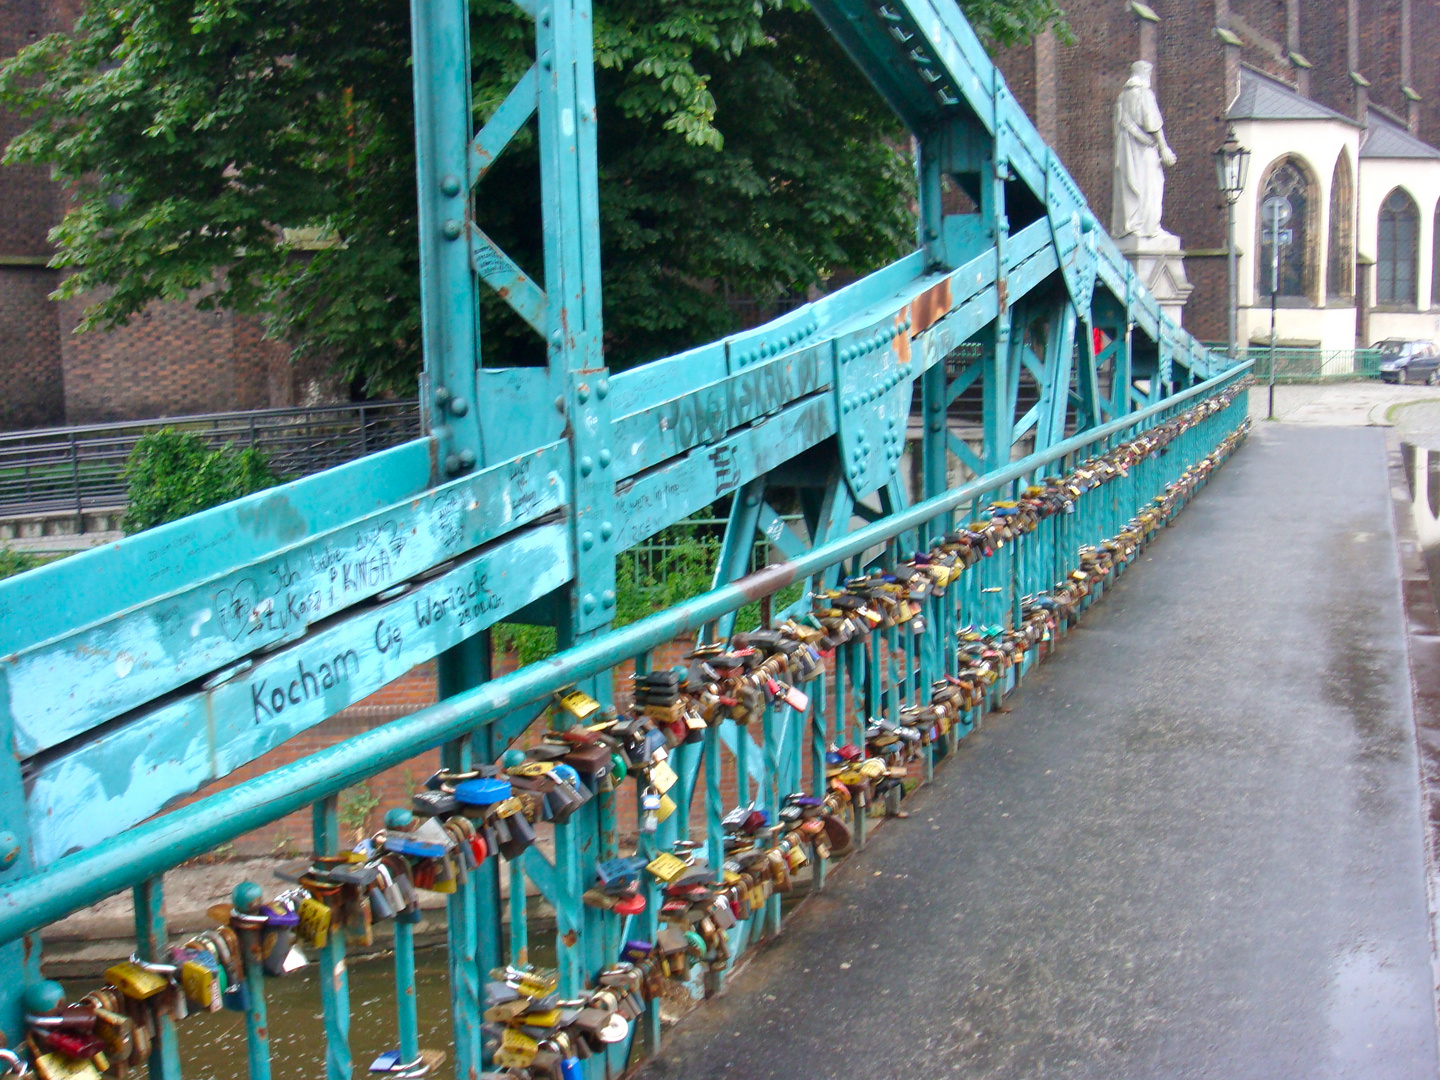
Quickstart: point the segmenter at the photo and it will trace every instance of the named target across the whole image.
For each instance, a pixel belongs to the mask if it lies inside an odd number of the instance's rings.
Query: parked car
[[[1440,365],[1440,350],[1433,342],[1401,339],[1386,339],[1377,344],[1381,361],[1379,369],[1382,380],[1388,383],[1428,383]]]

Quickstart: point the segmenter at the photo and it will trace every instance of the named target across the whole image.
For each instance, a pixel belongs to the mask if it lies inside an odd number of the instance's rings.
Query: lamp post
[[[1218,186],[1227,203],[1228,324],[1227,355],[1233,361],[1237,358],[1238,344],[1238,281],[1235,233],[1236,223],[1236,204],[1244,191],[1251,152],[1240,145],[1232,128],[1228,133],[1225,142],[1213,152]]]

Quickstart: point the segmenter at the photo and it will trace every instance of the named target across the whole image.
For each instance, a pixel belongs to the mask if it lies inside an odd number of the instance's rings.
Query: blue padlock
[[[460,782],[455,785],[454,792],[456,798],[462,805],[487,806],[502,802],[511,797],[512,789],[509,780],[495,778],[478,778]]]

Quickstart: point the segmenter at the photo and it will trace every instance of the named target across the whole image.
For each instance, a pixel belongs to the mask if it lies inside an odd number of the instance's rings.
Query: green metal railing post
[[[319,977],[326,1041],[326,1080],[351,1080],[353,1064],[350,1046],[350,1009],[344,926],[335,918],[329,929],[325,944],[319,951]],[[332,795],[312,804],[312,827],[314,851],[317,856],[336,855],[340,849],[340,832],[338,812],[338,795]]]
[[[159,963],[168,963],[168,943],[163,900],[163,876],[157,876],[134,886],[133,903],[138,955],[142,960]],[[156,1016],[156,1036],[149,1064],[150,1076],[157,1080],[180,1080],[181,1074],[178,1040],[174,1017],[167,1012]]]

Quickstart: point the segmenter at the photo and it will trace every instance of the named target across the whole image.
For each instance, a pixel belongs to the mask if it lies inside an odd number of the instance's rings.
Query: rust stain
[[[578,935],[573,929],[562,935],[562,940],[567,947],[574,947],[578,940]]]
[[[920,334],[952,310],[951,280],[947,277],[914,299],[909,305],[910,315],[912,322],[911,335]]]
[[[904,321],[905,313],[903,310],[895,315],[894,326],[896,334],[891,346],[892,351],[895,355],[898,363],[908,365],[911,360],[911,334],[904,329]]]
[[[756,572],[737,579],[734,584],[740,587],[749,600],[758,600],[775,592],[793,582],[796,578],[794,563],[787,561],[770,565]]]
[[[1002,314],[1006,311],[1008,304],[1008,285],[1006,277],[1000,277],[996,284],[998,312]]]

